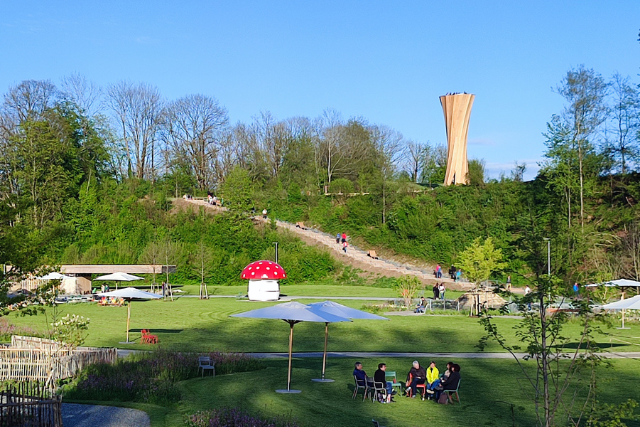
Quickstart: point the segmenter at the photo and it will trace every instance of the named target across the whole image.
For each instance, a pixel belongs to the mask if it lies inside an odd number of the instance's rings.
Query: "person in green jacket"
[[[431,361],[430,365],[426,371],[426,379],[427,377],[426,385],[426,389],[428,394],[435,394],[434,390],[439,384],[440,386],[439,371],[436,365],[436,361]]]

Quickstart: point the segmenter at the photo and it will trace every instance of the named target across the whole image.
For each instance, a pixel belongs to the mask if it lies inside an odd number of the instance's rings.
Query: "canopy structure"
[[[338,316],[328,313],[316,312],[306,305],[296,302],[289,302],[233,315],[231,317],[255,318],[268,319],[276,319],[283,320],[290,324],[289,343],[289,361],[288,365],[287,390],[275,390],[279,393],[300,393],[300,390],[292,390],[290,386],[291,384],[292,358],[293,330],[295,324],[301,322],[305,321],[327,323],[351,321],[347,318]]]
[[[122,272],[118,272],[109,274],[97,277],[93,280],[114,281],[116,281],[116,290],[117,288],[117,282],[123,281],[127,282],[139,280],[143,280],[143,278],[126,273]]]
[[[51,272],[43,276],[39,277],[36,279],[43,280],[61,280],[70,279],[73,277],[67,276],[58,272]]]
[[[125,344],[129,344],[134,343],[129,341],[129,327],[130,323],[131,303],[134,300],[161,299],[162,297],[158,295],[136,289],[136,288],[129,287],[123,289],[107,292],[97,294],[98,296],[111,297],[122,298],[128,302],[127,319],[127,324],[126,339]]]
[[[619,287],[622,292],[621,301],[619,302],[625,301],[625,294],[627,288],[635,288],[640,290],[640,282],[632,280],[624,279],[618,279],[610,281],[596,284],[585,285],[588,287],[594,287],[603,285],[607,287]],[[624,327],[625,317],[625,307],[621,307],[622,311],[622,325],[620,329],[629,329]],[[603,308],[607,308],[604,305]]]
[[[631,298],[625,299],[608,304],[602,306],[603,309],[610,310],[622,310],[623,315],[622,318],[622,324],[620,329],[627,329],[624,324],[625,318],[624,316],[625,310],[640,310],[640,295]]]
[[[308,306],[314,313],[323,314],[330,314],[354,320],[360,319],[369,320],[388,320],[387,318],[370,313],[348,307],[341,304],[330,301],[309,304]],[[326,363],[327,355],[328,331],[328,326],[329,322],[325,322],[325,336],[323,358],[322,373],[320,379],[312,379],[316,382],[333,382],[334,380],[325,378]]]

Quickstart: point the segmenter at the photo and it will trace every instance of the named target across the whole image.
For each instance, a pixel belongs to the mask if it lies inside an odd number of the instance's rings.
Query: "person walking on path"
[[[531,292],[530,286],[526,285],[524,290],[524,294],[526,298]],[[532,304],[530,300],[528,303],[528,310],[532,310]]]
[[[347,251],[348,244],[346,240],[344,240],[343,243],[343,250],[345,253],[346,255]]]
[[[263,209],[262,214],[263,219],[267,219],[267,211],[266,209],[267,208]]]
[[[506,285],[506,289],[507,291],[511,291],[512,287],[511,279],[510,274],[507,278]]]
[[[439,292],[441,300],[445,300],[445,295],[446,289],[444,283],[445,282],[442,282],[439,287]]]
[[[433,287],[432,292],[433,290],[433,299],[436,300],[439,298],[439,288],[437,282]]]
[[[342,242],[343,244],[347,242],[347,237],[346,233],[343,232],[341,236],[342,240]]]
[[[575,282],[573,286],[574,296],[577,298],[579,294],[579,286],[577,282]]]
[[[336,236],[336,243],[339,244],[340,244],[341,237],[340,233],[337,233]]]
[[[436,269],[436,278],[438,278],[438,279],[442,277],[442,268],[440,264],[437,264]]]
[[[456,273],[455,283],[456,282],[460,282],[461,277],[462,273],[462,270],[460,269],[458,269]]]

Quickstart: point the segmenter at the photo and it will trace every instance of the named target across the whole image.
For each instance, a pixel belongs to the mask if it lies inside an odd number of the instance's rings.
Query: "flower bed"
[[[296,422],[281,418],[271,419],[265,419],[257,418],[236,408],[222,408],[210,411],[204,411],[188,416],[185,424],[189,427],[299,427]]]
[[[65,396],[71,399],[86,400],[138,401],[166,405],[180,400],[180,392],[175,383],[199,376],[197,359],[200,354],[169,351],[159,349],[153,352],[135,354],[124,360],[120,360],[115,364],[96,364],[84,369],[74,381],[65,388]],[[257,370],[264,368],[263,362],[241,353],[233,353],[213,352],[208,355],[216,362],[216,373],[220,375]]]

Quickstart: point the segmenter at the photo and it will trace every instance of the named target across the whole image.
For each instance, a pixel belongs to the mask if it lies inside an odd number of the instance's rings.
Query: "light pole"
[[[548,258],[547,263],[548,275],[550,278],[551,274],[550,265],[551,261],[550,250],[550,238],[543,238],[543,240],[547,242],[548,250]]]

